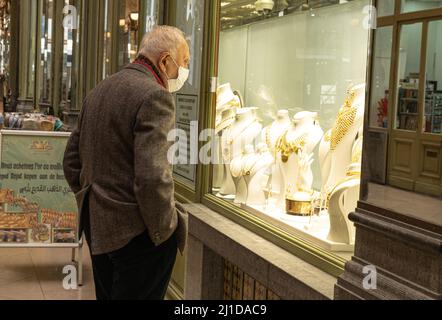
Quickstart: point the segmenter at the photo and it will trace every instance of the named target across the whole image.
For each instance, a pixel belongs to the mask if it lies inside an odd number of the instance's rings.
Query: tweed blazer
[[[82,219],[89,215],[90,222],[92,254],[97,255],[113,252],[124,247],[134,238],[147,230],[154,245],[159,246],[175,234],[182,254],[186,245],[187,229],[186,212],[180,204],[174,201],[174,184],[171,165],[166,157],[173,142],[167,142],[167,134],[175,127],[175,107],[172,95],[156,81],[155,77],[146,67],[136,64],[130,64],[121,71],[101,82],[85,99],[76,130],[72,134],[67,146],[64,158],[64,170],[66,178],[77,199],[80,216],[80,232],[82,232]]]

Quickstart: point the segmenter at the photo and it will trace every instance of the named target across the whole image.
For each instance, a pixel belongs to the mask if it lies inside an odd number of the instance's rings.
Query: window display
[[[352,251],[355,237],[354,228],[347,215],[356,208],[359,199],[366,86],[365,82],[369,29],[364,22],[365,17],[364,9],[370,1],[358,0],[339,5],[321,4],[306,6],[288,5],[282,8],[272,1],[226,1],[222,6],[219,57],[219,85],[217,95],[215,132],[219,137],[217,147],[220,162],[213,165],[212,191],[217,197],[235,204],[242,209],[291,233],[304,238],[327,250],[339,252]],[[274,6],[264,9],[271,2]]]

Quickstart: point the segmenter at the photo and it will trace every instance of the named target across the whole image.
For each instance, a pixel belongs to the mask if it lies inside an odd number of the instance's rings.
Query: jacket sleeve
[[[81,191],[80,178],[82,167],[80,158],[79,145],[81,125],[82,111],[78,123],[77,128],[72,132],[69,140],[68,141],[64,156],[63,164],[65,177],[70,187],[74,194],[76,194]],[[85,107],[83,105],[83,110]]]
[[[175,108],[171,94],[165,91],[156,91],[146,97],[138,112],[134,129],[134,165],[135,171],[134,192],[145,224],[152,240],[157,246],[169,239],[175,231],[178,225],[178,219],[174,199],[174,185],[172,171],[172,165],[168,160],[167,155],[172,143],[167,141],[168,133],[175,128]]]

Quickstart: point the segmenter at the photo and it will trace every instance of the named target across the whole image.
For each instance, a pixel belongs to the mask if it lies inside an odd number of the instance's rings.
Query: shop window
[[[212,192],[217,197],[260,219],[272,224],[297,237],[301,237],[328,251],[352,252],[354,243],[354,228],[347,215],[356,208],[359,199],[363,124],[365,106],[366,76],[370,13],[366,9],[371,2],[363,0],[357,0],[341,4],[315,1],[308,4],[295,4],[282,1],[221,1],[221,30],[219,44],[219,86],[217,94],[215,133],[217,137],[214,149],[215,163],[213,167]],[[388,35],[380,34],[380,41],[388,40]]]
[[[442,0],[435,0],[431,1],[423,0],[401,0],[401,12],[405,13],[412,12],[427,10],[438,8],[442,8]]]
[[[430,21],[428,29],[427,51],[426,68],[426,77],[425,110],[425,116],[424,131],[429,133],[442,135],[442,21]]]
[[[373,59],[373,70],[371,82],[371,103],[370,108],[371,112],[370,117],[370,127],[379,128],[388,128],[388,120],[390,100],[389,94],[390,82],[390,72],[392,56],[393,27],[389,26],[388,27],[378,28],[375,32]]]
[[[396,96],[397,96],[396,108],[397,112],[396,125],[396,129],[411,131],[417,131],[419,118],[419,92],[420,64],[422,29],[422,23],[417,23],[413,24],[403,25],[401,29],[400,40],[398,71],[397,78],[398,79]]]
[[[119,68],[123,67],[134,60],[138,51],[139,21],[139,0],[119,0],[119,8],[118,12],[119,18],[118,23],[119,27],[118,48],[118,64]]]

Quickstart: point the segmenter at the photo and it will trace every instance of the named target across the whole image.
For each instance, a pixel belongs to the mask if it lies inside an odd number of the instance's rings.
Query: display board
[[[10,245],[24,246],[56,246],[77,247],[79,242],[78,233],[78,212],[75,197],[65,179],[63,171],[63,156],[70,133],[7,131],[1,131],[0,138],[0,246]]]

